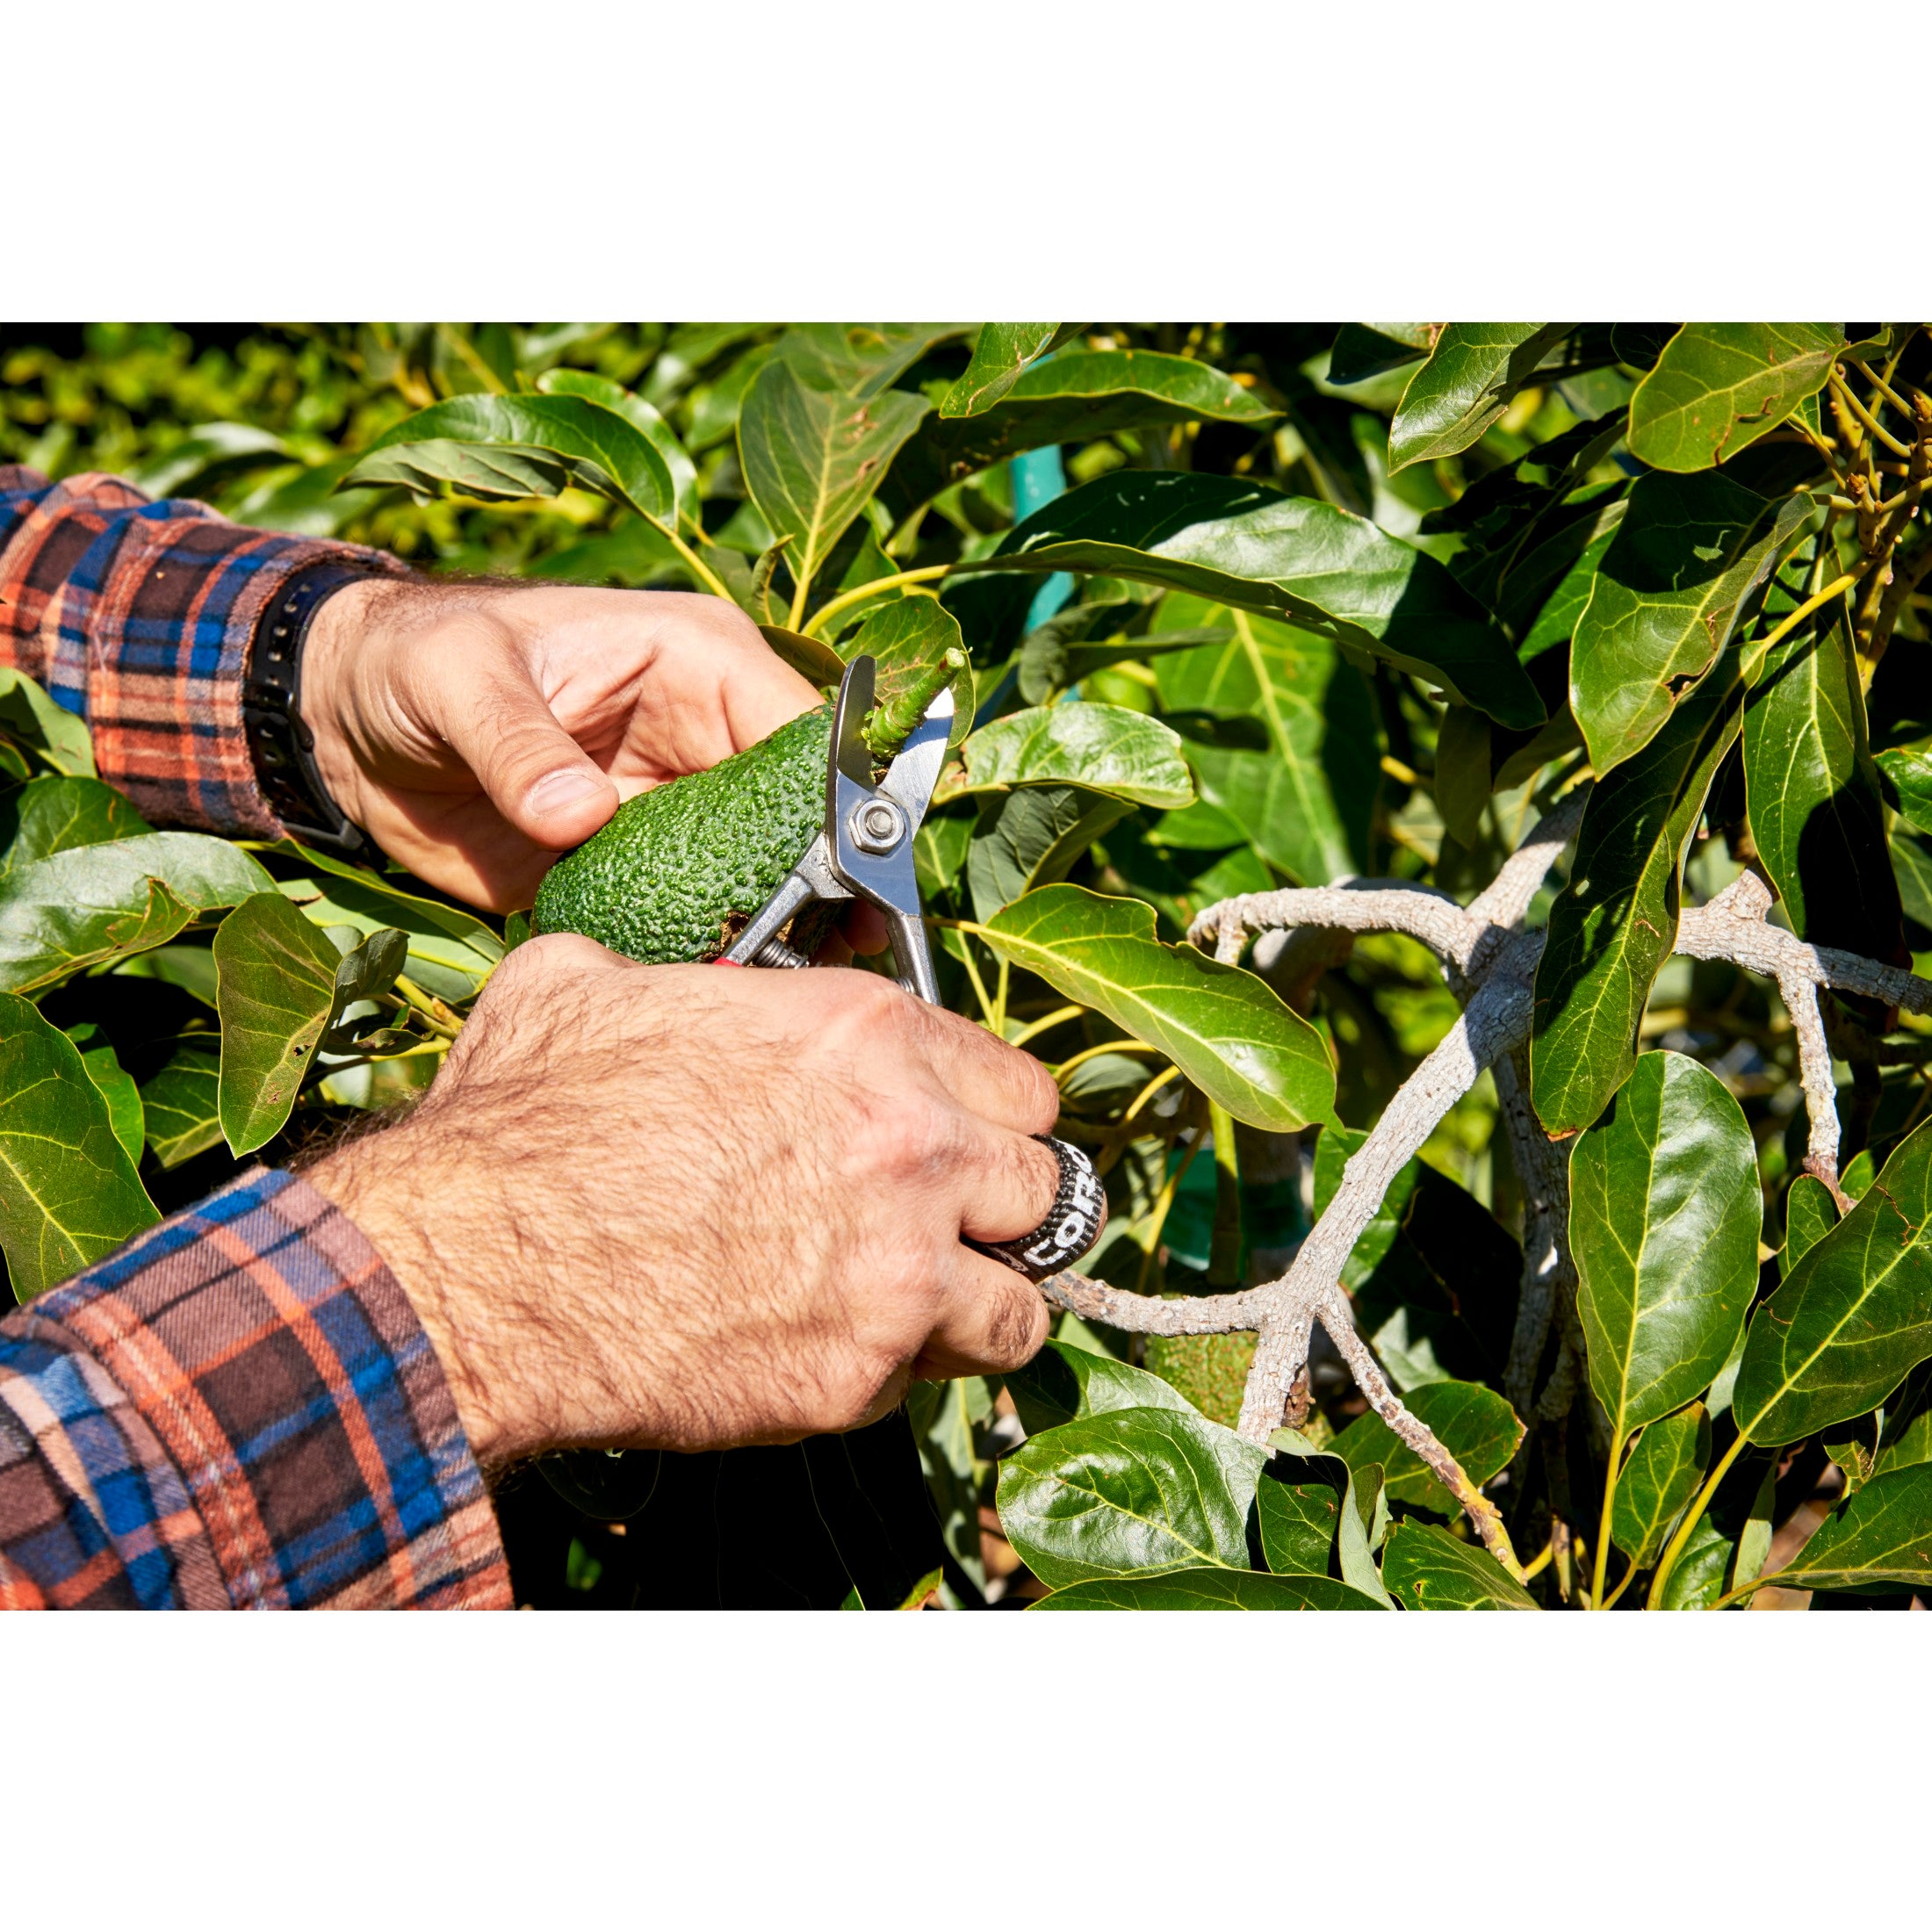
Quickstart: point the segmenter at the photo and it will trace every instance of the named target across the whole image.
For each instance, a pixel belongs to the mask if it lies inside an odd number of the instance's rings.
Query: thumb
[[[618,803],[617,787],[559,724],[520,655],[507,651],[500,656],[467,660],[465,674],[444,703],[443,735],[452,749],[463,759],[496,808],[516,830],[540,846],[560,851],[580,843],[609,820]]]

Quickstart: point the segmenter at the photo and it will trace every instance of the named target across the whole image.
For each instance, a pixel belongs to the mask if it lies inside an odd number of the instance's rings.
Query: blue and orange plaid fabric
[[[0,1606],[508,1607],[509,1576],[494,1514],[433,1349],[401,1287],[354,1223],[303,1180],[258,1168],[0,1323]],[[260,614],[295,572],[337,559],[390,573],[404,567],[379,551],[242,529],[194,501],[153,502],[119,479],[90,474],[53,484],[32,472],[0,466],[0,661],[26,671],[90,724],[100,775],[129,794],[150,822],[271,837],[280,829],[257,788],[240,708],[246,658]]]
[[[151,501],[122,479],[90,472],[56,483],[20,466],[0,466],[0,661],[32,674],[63,707],[87,718],[100,776],[126,793],[149,822],[274,839],[282,829],[258,789],[241,713],[247,653],[261,614],[292,574],[321,562],[344,561],[377,572],[405,573],[397,559],[362,546],[243,529],[191,500]]]
[[[509,1607],[508,1574],[491,1506],[438,1362],[406,1295],[367,1240],[342,1212],[299,1177],[257,1168],[0,1323],[0,1607]]]

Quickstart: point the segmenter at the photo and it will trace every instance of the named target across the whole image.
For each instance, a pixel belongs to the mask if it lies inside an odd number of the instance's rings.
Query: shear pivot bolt
[[[877,856],[892,852],[905,835],[905,823],[901,811],[888,801],[875,798],[854,811],[848,826],[854,843],[861,850]]]

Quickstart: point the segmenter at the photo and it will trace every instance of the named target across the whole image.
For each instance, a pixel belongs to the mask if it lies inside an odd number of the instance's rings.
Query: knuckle
[[[989,1365],[1001,1370],[1016,1369],[1035,1356],[1046,1340],[1050,1317],[1045,1301],[1034,1288],[1017,1280],[1014,1288],[1001,1293],[990,1310],[986,1340]]]

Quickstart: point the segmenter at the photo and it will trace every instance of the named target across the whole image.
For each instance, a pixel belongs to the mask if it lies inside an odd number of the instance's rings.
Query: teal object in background
[[[1059,446],[1050,445],[1022,453],[1010,460],[1010,478],[1015,524],[1065,493],[1067,486]],[[1029,630],[1046,621],[1064,607],[1073,595],[1074,580],[1071,574],[1062,573],[1049,576],[1037,593],[1028,611],[1026,627]]]

